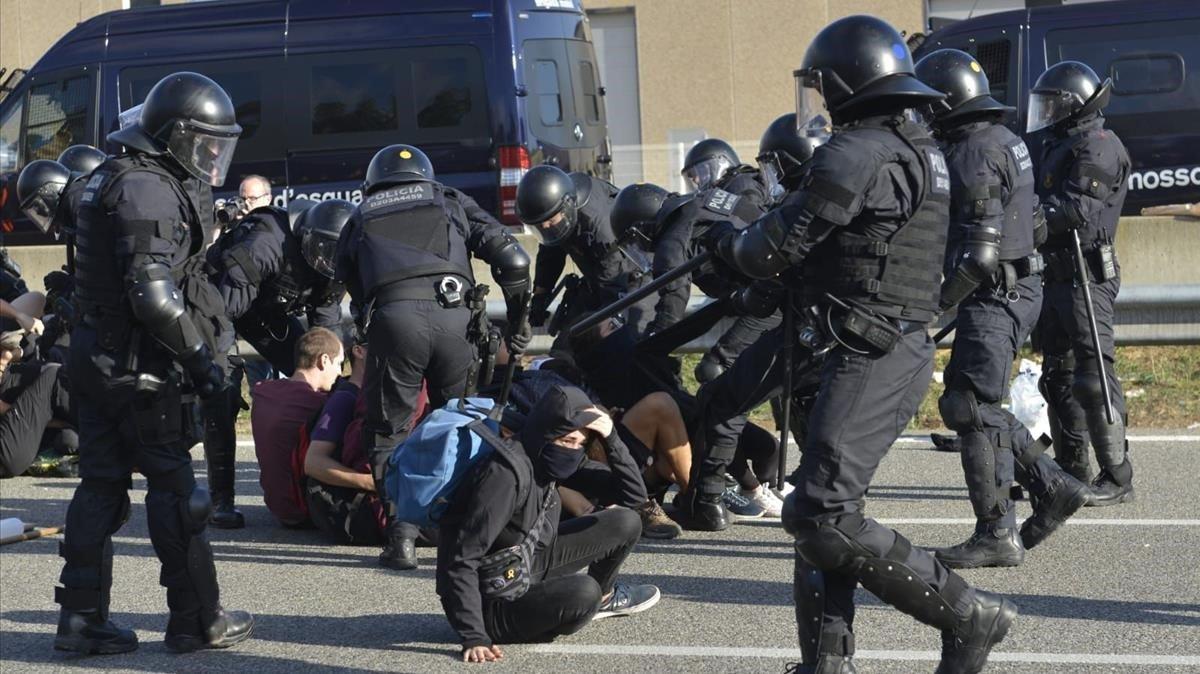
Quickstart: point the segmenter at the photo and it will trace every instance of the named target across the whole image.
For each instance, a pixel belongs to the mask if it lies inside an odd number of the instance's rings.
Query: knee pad
[[[809,526],[802,526],[796,536],[795,549],[797,555],[810,565],[821,571],[851,570],[862,557],[861,551],[854,544],[845,533],[833,525],[825,522],[815,523],[810,519],[806,522]]]
[[[966,390],[947,389],[938,401],[940,415],[948,428],[961,434],[973,431],[982,431],[983,425],[974,391]]]
[[[190,495],[182,504],[185,524],[193,534],[198,534],[206,527],[212,508],[211,495],[207,489],[196,485]]]
[[[1094,365],[1094,361],[1088,361],[1092,364],[1088,369],[1075,375],[1071,389],[1072,393],[1083,408],[1092,408],[1104,405],[1104,392],[1099,373]]]

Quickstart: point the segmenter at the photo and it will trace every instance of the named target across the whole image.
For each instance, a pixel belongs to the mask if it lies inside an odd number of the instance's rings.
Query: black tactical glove
[[[694,376],[698,383],[703,384],[713,380],[720,376],[725,370],[723,366],[710,351],[703,356],[694,369]]]
[[[532,339],[532,330],[528,323],[522,323],[514,329],[510,327],[510,332],[506,339],[508,350],[511,358],[517,358],[524,354]]]
[[[532,327],[540,327],[544,326],[550,315],[549,309],[552,299],[551,293],[535,293],[532,297],[530,308],[529,322]]]
[[[179,362],[189,374],[195,393],[203,399],[207,399],[221,391],[227,386],[223,371],[214,362],[207,346],[203,346]]]
[[[739,315],[760,318],[770,317],[778,308],[785,290],[778,283],[756,282],[737,291],[732,297],[731,308]]]

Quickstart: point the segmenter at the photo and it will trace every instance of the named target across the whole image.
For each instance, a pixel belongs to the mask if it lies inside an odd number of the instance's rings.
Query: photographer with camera
[[[282,374],[289,377],[294,373],[296,343],[306,331],[300,317],[305,314],[309,327],[326,327],[340,334],[342,285],[333,280],[333,252],[339,233],[355,207],[346,201],[333,200],[316,203],[298,200],[287,210],[272,205],[271,183],[262,176],[250,175],[241,182],[236,210],[228,205],[217,210],[219,220],[241,213],[238,223],[226,229],[206,253],[212,282],[219,290],[237,335],[251,344],[257,352]],[[204,443],[214,504],[213,525],[224,528],[242,528],[245,520],[234,507],[234,458],[236,447],[235,419],[242,403],[240,395],[240,372],[229,372],[235,381],[221,401],[211,401],[206,412]],[[293,227],[290,215],[298,213]]]

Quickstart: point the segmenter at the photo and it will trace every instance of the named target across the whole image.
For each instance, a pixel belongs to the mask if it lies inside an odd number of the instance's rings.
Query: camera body
[[[215,220],[223,226],[226,226],[241,218],[246,206],[246,201],[240,197],[236,197],[228,200],[220,207],[215,210]]]

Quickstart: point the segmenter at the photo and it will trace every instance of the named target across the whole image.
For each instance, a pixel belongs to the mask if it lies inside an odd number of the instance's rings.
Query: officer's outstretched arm
[[[198,390],[204,395],[220,387],[221,375],[213,363],[211,353],[186,310],[182,292],[175,286],[168,266],[153,262],[134,271],[133,283],[128,293],[131,309],[135,318],[190,374]]]
[[[833,231],[835,225],[816,217],[806,208],[785,202],[744,229],[729,233],[717,243],[715,252],[719,258],[739,273],[752,279],[770,279],[792,266],[799,265],[807,256],[809,251]]]

